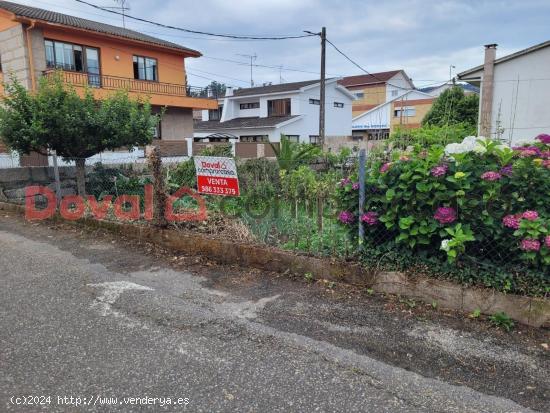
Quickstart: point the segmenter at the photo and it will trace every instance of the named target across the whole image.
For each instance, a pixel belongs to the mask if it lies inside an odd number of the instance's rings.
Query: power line
[[[213,33],[189,29],[169,25],[145,19],[125,14],[125,17],[130,19],[147,23],[169,29],[177,30],[189,33],[204,35],[208,36],[217,37],[236,39],[263,40],[279,40],[296,39],[309,37],[313,36],[311,34],[299,35],[271,36],[255,36],[241,35],[225,34]],[[123,13],[114,10],[110,10],[83,0],[73,0],[75,1],[109,13],[120,15]]]

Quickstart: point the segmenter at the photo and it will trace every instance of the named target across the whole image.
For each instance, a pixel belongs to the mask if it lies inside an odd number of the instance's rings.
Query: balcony
[[[55,70],[48,70],[43,73],[46,77],[54,76],[56,72],[60,73],[65,83],[75,86],[77,88],[89,87],[93,92],[95,98],[100,99],[108,95],[110,91],[121,90],[127,90],[132,97],[147,97],[152,105],[169,106],[197,109],[217,109],[218,105],[217,100],[213,97],[207,97],[199,96],[204,93],[198,93],[197,88],[178,84],[165,83],[153,81],[146,81],[129,78],[105,75],[98,75],[79,72]]]

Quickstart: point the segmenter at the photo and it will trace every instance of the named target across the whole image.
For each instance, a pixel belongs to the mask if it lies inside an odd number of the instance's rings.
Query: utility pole
[[[325,87],[326,75],[325,71],[326,57],[326,28],[323,26],[320,34],[321,38],[321,58],[320,81],[320,101],[319,124],[319,143],[322,149],[325,142]]]
[[[119,7],[115,7],[103,6],[103,8],[109,9],[118,10],[120,11],[122,16],[123,28],[126,28],[125,23],[125,12],[129,10],[130,10],[130,8],[129,3],[127,6],[127,0],[114,0],[115,4],[116,3],[121,5]]]
[[[322,27],[322,31],[318,33],[314,33],[310,31],[303,31],[306,33],[314,35],[320,36],[321,40],[321,59],[320,82],[320,100],[319,123],[319,144],[322,148],[325,142],[325,87],[326,75],[325,71],[326,55],[326,27]]]
[[[252,87],[254,86],[253,75],[253,62],[256,60],[257,56],[255,52],[254,55],[240,54],[237,55],[241,56],[246,57],[250,59],[250,87]]]

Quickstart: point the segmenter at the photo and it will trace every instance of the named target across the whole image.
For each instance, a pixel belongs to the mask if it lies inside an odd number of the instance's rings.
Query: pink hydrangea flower
[[[454,222],[457,218],[457,214],[455,209],[451,207],[439,207],[436,211],[434,215],[434,219],[435,219],[442,224],[446,224]]]
[[[378,222],[378,215],[377,213],[373,211],[370,211],[361,215],[361,221],[371,226],[376,225]]]
[[[550,135],[546,134],[541,134],[537,136],[536,139],[545,144],[550,144]]]
[[[518,229],[520,225],[521,215],[522,214],[517,214],[515,215],[509,215],[505,216],[502,220],[504,226],[508,228],[514,229]]]
[[[538,219],[539,216],[537,211],[526,211],[522,214],[522,218],[527,219],[525,220],[533,221],[537,219]]]
[[[502,176],[500,173],[492,171],[486,171],[488,172],[484,172],[481,176],[482,179],[488,181],[496,181],[502,178]]]
[[[546,159],[548,160],[544,160],[542,164],[542,166],[548,169],[550,169],[550,159]]]
[[[352,185],[352,189],[354,190],[358,190],[360,185],[359,186],[359,182],[354,182]]]
[[[354,214],[352,212],[348,211],[341,211],[338,218],[342,223],[346,224],[350,224],[354,222],[355,218]]]
[[[380,168],[380,173],[384,173],[388,171],[390,169],[391,165],[391,163],[387,162],[383,164]]]
[[[544,245],[545,243],[546,248],[550,249],[550,235],[547,235],[545,238]]]
[[[348,184],[352,182],[351,181],[349,178],[344,178],[342,179],[341,179],[339,184],[342,188],[343,187]]]
[[[444,164],[443,165],[439,165],[432,168],[431,171],[431,175],[435,177],[439,177],[443,176],[447,173],[448,169],[448,166]]]
[[[522,240],[520,244],[520,248],[525,251],[539,251],[541,246],[541,245],[540,241],[536,239],[527,238]]]

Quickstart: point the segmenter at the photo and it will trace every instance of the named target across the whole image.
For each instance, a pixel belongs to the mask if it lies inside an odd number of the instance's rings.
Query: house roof
[[[5,1],[0,1],[0,8],[12,13],[19,18],[25,18],[39,20],[47,23],[67,26],[79,29],[91,31],[143,42],[165,48],[175,49],[197,57],[202,54],[195,50],[170,42],[138,32],[120,27],[89,20],[64,14],[42,9],[19,4]]]
[[[403,71],[401,70],[395,70],[391,71],[381,72],[376,73],[360,75],[350,76],[344,77],[343,79],[339,80],[339,84],[346,87],[355,86],[360,86],[368,84],[374,84],[385,83],[397,74]]]
[[[291,115],[293,116],[269,117],[247,117],[235,118],[224,122],[216,121],[202,121],[195,123],[194,127],[196,131],[210,131],[224,129],[258,128],[273,128],[280,124],[290,120],[299,118],[299,115]]]
[[[549,40],[519,51],[503,57],[494,60],[494,65],[501,63],[517,58],[530,53],[550,46],[550,40]],[[483,70],[484,66],[483,64],[462,72],[457,75],[458,79],[466,78],[471,75],[478,71]]]
[[[458,83],[455,85],[460,87],[465,91],[477,93],[479,93],[479,88],[468,83]],[[447,83],[442,83],[442,84],[435,86],[426,87],[418,89],[420,91],[425,93],[429,93],[440,88],[451,84]]]
[[[297,82],[286,83],[275,85],[269,85],[249,88],[245,88],[235,89],[232,96],[238,97],[242,96],[257,95],[285,92],[295,91],[300,89],[303,87],[319,83],[320,82],[319,78],[314,80],[303,81]]]

